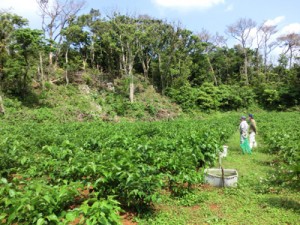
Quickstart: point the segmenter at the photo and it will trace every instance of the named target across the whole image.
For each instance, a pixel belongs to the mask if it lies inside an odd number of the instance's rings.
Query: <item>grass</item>
[[[127,93],[122,93],[109,91],[104,88],[100,89],[92,88],[82,84],[78,85],[59,86],[49,84],[47,90],[34,90],[23,98],[19,98],[11,96],[6,96],[3,101],[6,113],[3,117],[10,122],[15,120],[26,121],[32,120],[40,122],[51,121],[57,122],[88,121],[110,121],[117,122],[121,120],[130,121],[136,121],[138,120],[149,121],[174,118],[182,114],[180,107],[172,103],[168,98],[157,93],[152,86],[144,87],[140,83],[135,94],[135,99],[134,103],[130,103]]]
[[[263,141],[258,136],[258,148],[254,149],[252,155],[246,155],[242,154],[239,144],[239,134],[235,133],[228,141],[228,156],[222,160],[222,167],[230,169],[237,169],[239,174],[237,188],[217,188],[206,185],[199,185],[194,192],[180,199],[173,198],[167,194],[162,195],[162,202],[155,205],[155,212],[141,218],[136,218],[137,224],[168,224],[173,225],[227,224],[300,224],[300,195],[296,190],[277,187],[270,182],[270,176],[275,176],[276,172],[272,166],[272,162],[276,157],[264,152],[265,147]]]

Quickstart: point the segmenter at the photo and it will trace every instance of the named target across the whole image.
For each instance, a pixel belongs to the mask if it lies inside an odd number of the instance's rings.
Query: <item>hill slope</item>
[[[61,86],[52,84],[47,86],[46,90],[35,89],[22,100],[9,96],[3,96],[4,107],[6,111],[5,118],[10,119],[10,118],[23,120],[48,121],[59,121],[63,122],[74,121],[85,121],[96,120],[113,121],[128,120],[133,121],[137,119],[142,120],[156,120],[172,118],[180,115],[181,111],[179,106],[173,103],[166,97],[162,96],[154,90],[152,86],[141,87],[137,88],[134,102],[130,103],[126,95],[119,90],[103,89],[92,89],[87,85],[83,84],[75,85]]]

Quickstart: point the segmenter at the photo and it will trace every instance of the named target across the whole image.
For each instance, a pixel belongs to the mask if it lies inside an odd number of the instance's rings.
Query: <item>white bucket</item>
[[[210,169],[205,169],[204,172],[204,177],[205,183],[207,183],[213,186],[220,187],[236,187],[237,185],[238,177],[238,173],[236,169],[223,169],[224,174],[224,178],[222,174],[222,169],[216,169],[212,168]]]

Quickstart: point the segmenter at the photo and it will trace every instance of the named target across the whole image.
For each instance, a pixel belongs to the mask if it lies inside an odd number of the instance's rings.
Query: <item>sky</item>
[[[201,32],[204,29],[213,35],[217,33],[226,37],[225,31],[228,26],[233,24],[242,18],[252,19],[258,24],[265,22],[271,25],[277,25],[278,32],[278,36],[283,34],[292,33],[300,33],[300,0],[210,0],[86,0],[86,6],[79,14],[88,13],[91,8],[100,10],[102,16],[109,15],[115,11],[132,16],[145,15],[158,19],[162,19],[168,22],[178,24],[182,27],[192,31],[196,34]],[[30,27],[40,29],[41,27],[41,21],[38,10],[36,0],[0,0],[0,9],[4,9],[29,19]]]

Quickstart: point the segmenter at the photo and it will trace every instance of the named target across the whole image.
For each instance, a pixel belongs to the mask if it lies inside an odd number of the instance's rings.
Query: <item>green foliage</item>
[[[218,93],[217,94],[218,88],[216,87],[211,83],[205,83],[199,87],[199,95],[196,101],[197,101],[197,104],[200,108],[201,109],[205,111],[213,110],[217,110],[220,104]]]
[[[0,200],[0,219],[8,223],[30,224],[34,223],[41,224],[68,224],[76,220],[88,224],[119,224],[119,212],[125,207],[135,208],[139,211],[162,201],[161,193],[167,191],[177,206],[197,206],[203,204],[210,199],[209,195],[195,193],[199,188],[198,184],[203,182],[202,167],[214,165],[217,160],[218,153],[222,146],[236,129],[236,115],[229,115],[220,117],[216,116],[206,120],[182,120],[165,122],[107,123],[94,122],[76,123],[31,122],[8,122],[1,128],[0,157],[1,164],[0,169],[1,175],[0,194],[5,197]],[[278,155],[280,162],[276,168],[277,174],[277,181],[289,187],[296,187],[299,182],[299,159],[298,130],[292,125],[299,117],[297,113],[287,113],[279,114],[271,113],[256,117],[260,128],[258,133],[264,136],[271,152]],[[271,178],[263,179],[257,184],[257,174],[252,171],[248,180],[242,175],[239,187],[233,191],[225,190],[218,193],[227,196],[243,196],[250,182],[258,193],[270,193]],[[248,164],[244,167],[239,167],[239,175],[249,171]],[[255,157],[259,153],[254,151],[253,155],[246,157]],[[238,161],[233,157],[235,161],[243,164],[244,160]],[[257,196],[258,200],[263,197]]]
[[[278,91],[273,89],[274,90],[270,89],[265,89],[263,93],[263,98],[266,102],[266,105],[270,107],[278,105],[279,101],[279,95]]]
[[[110,196],[106,199],[99,199],[98,200],[96,196],[93,198],[91,198],[83,202],[79,209],[73,210],[69,210],[66,214],[64,219],[64,224],[68,224],[74,222],[76,218],[77,219],[79,218],[80,223],[83,223],[88,225],[107,224],[117,225],[120,224],[120,218],[117,212],[121,212],[121,208],[119,207],[119,203]]]
[[[120,99],[129,98],[129,85],[132,81],[135,85],[135,94],[134,98],[151,84],[160,94],[171,96],[173,100],[181,105],[184,111],[190,111],[199,110],[207,112],[219,110],[235,110],[247,108],[251,105],[256,105],[258,101],[262,107],[269,109],[285,110],[298,106],[300,96],[299,89],[299,64],[296,60],[288,69],[289,58],[285,55],[280,55],[278,66],[268,65],[262,65],[262,56],[259,52],[246,48],[249,62],[247,70],[244,66],[244,50],[239,44],[232,48],[216,46],[211,41],[209,36],[204,40],[188,30],[161,20],[157,20],[147,17],[133,17],[115,12],[110,18],[102,18],[98,9],[92,11],[88,14],[78,16],[73,15],[60,33],[61,41],[47,40],[42,36],[42,31],[26,28],[27,20],[13,14],[0,12],[0,51],[1,91],[7,94],[11,94],[23,98],[32,91],[31,85],[39,89],[48,90],[50,80],[57,84],[61,84],[82,82],[93,87],[98,87],[104,83],[113,81],[115,85],[116,111],[112,109],[105,113],[112,116],[119,115],[123,116],[137,108],[136,118],[144,118],[159,113],[160,108],[150,104],[131,107],[128,102],[122,103]],[[246,81],[245,71],[248,71],[247,78],[247,86],[240,86]],[[51,64],[50,52],[55,55]],[[141,77],[146,81],[140,86]]]
[[[180,89],[175,89],[171,88],[167,90],[166,94],[178,104],[181,106],[184,111],[186,111],[191,110],[196,108],[196,102],[198,95],[198,91],[188,85],[186,85],[179,88]]]
[[[40,222],[42,221],[51,223],[55,222],[59,222],[58,218],[59,212],[71,203],[78,193],[77,188],[79,184],[72,183],[68,184],[51,186],[47,185],[41,180],[33,180],[33,181],[24,179],[20,176],[16,176],[10,183],[7,179],[1,178],[0,189],[1,196],[6,196],[0,200],[0,205],[2,213],[7,216],[5,221],[9,224],[16,222],[24,224],[33,224],[31,223],[44,224]]]
[[[48,123],[39,121],[32,123],[7,124],[0,134],[1,164],[0,169],[2,180],[0,187],[1,195],[7,196],[0,200],[0,208],[3,218],[10,223],[16,222],[25,224],[25,217],[31,223],[39,223],[57,220],[73,221],[75,217],[80,218],[87,223],[96,224],[108,222],[117,224],[118,218],[115,212],[120,210],[120,206],[129,206],[140,210],[160,200],[159,193],[160,189],[169,189],[174,196],[183,196],[192,191],[194,185],[202,182],[203,177],[196,169],[211,164],[216,160],[220,147],[235,129],[232,118],[226,118],[203,121],[189,121],[122,123],[115,124],[103,123]],[[219,127],[220,119],[228,125]],[[81,190],[89,190],[88,194]]]
[[[8,47],[9,47],[11,53],[11,57],[4,63],[3,67],[4,75],[6,86],[5,91],[11,91],[16,94],[23,96],[28,89],[28,85],[30,84],[33,71],[35,68],[31,68],[38,56],[39,49],[43,47],[43,42],[41,36],[42,32],[38,30],[32,30],[28,28],[19,28],[12,33],[11,37],[13,41],[10,42]]]
[[[255,90],[257,94],[258,98],[259,101],[262,106],[268,109],[279,110],[285,110],[294,106],[298,106],[300,97],[299,90],[299,85],[296,81],[293,85],[286,85],[282,83],[273,83],[268,85],[264,84],[258,86]]]
[[[178,89],[168,89],[167,95],[174,100],[178,104],[186,111],[194,109],[199,109],[208,112],[214,110],[214,111],[221,110],[227,111],[248,108],[254,104],[256,95],[252,89],[246,86],[241,87],[237,86],[231,86],[227,85],[215,86],[211,83],[205,83],[198,88],[194,87],[187,86],[183,86]]]
[[[300,156],[299,134],[300,130],[299,127],[295,126],[295,121],[299,120],[299,113],[287,113],[283,114],[279,113],[269,113],[263,118],[261,118],[262,122],[261,130],[269,147],[269,152],[277,155],[279,162],[277,165],[278,170],[276,182],[282,182],[286,186],[293,186],[299,188],[300,172],[299,168],[300,160],[299,154]]]

